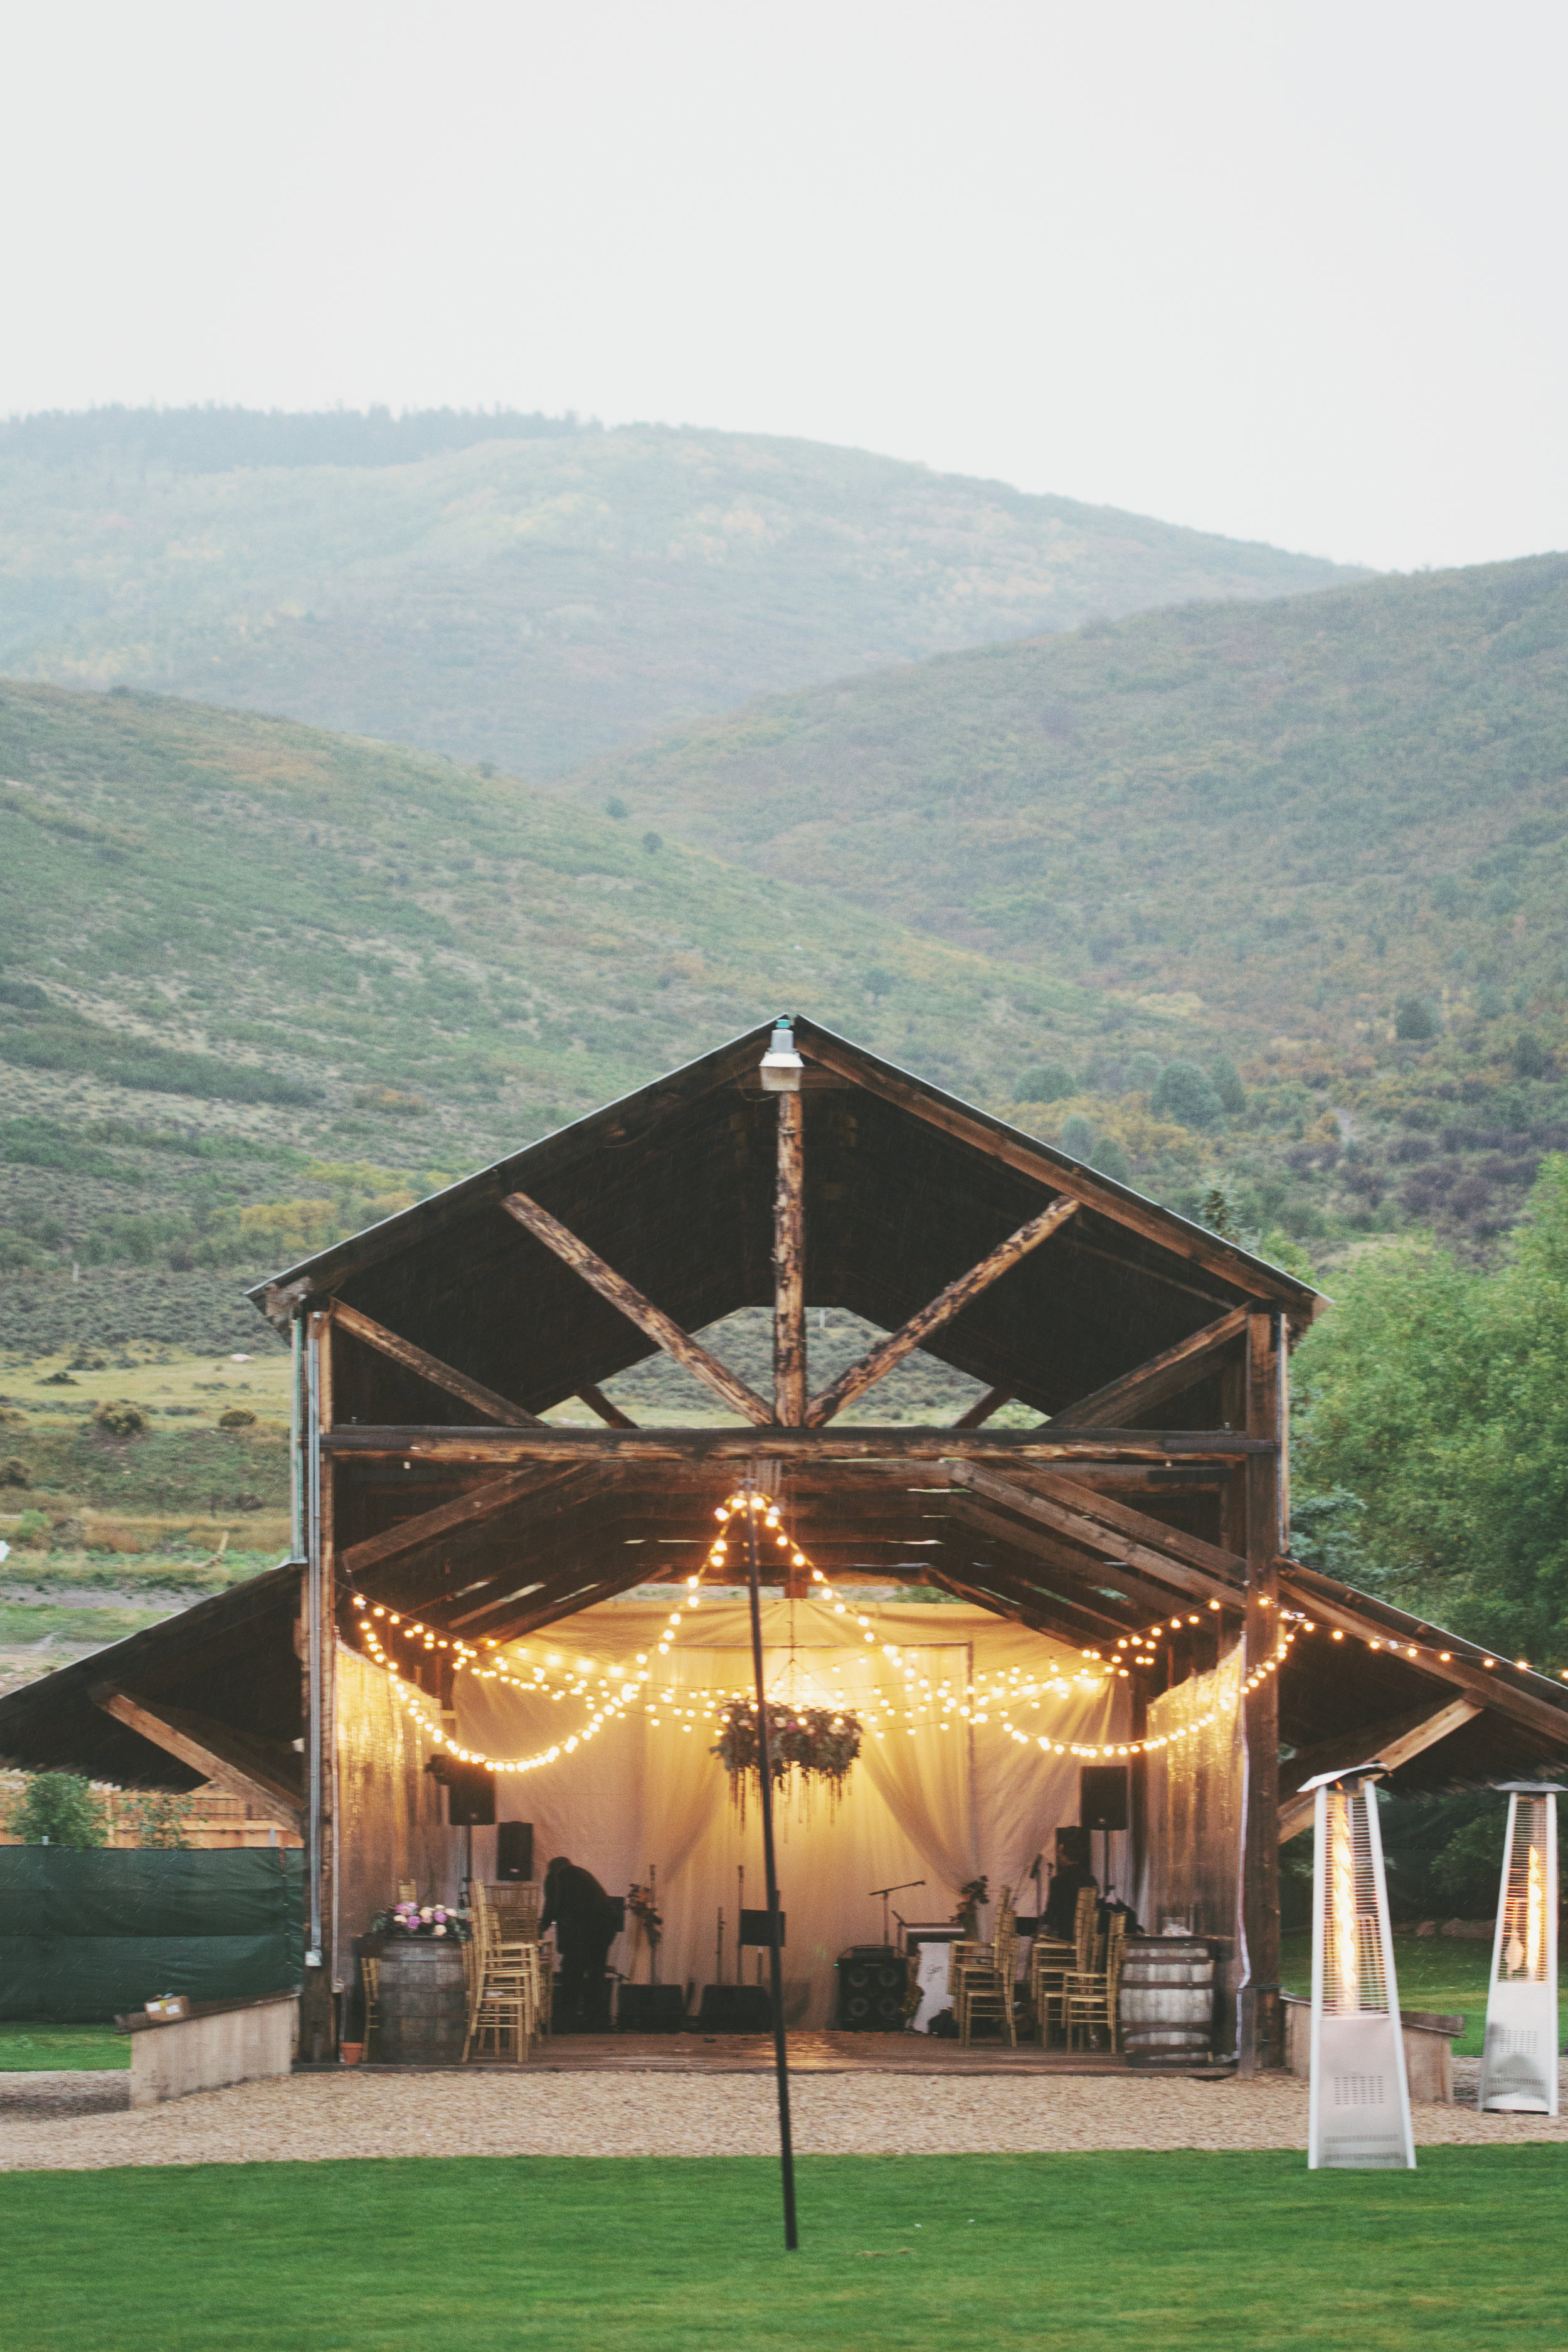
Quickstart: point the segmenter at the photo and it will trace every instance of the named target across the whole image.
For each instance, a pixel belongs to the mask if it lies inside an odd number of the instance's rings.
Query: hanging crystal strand
[[[1482,2111],[1559,2114],[1556,1790],[1550,1784],[1506,1783],[1509,1804],[1478,2105]]]

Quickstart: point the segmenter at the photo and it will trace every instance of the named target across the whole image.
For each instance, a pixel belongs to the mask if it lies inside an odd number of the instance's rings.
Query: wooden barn
[[[879,1728],[836,1818],[796,1824],[780,1859],[791,1910],[808,1921],[800,1982],[868,1932],[865,1874],[903,1865],[946,1916],[968,1874],[1017,1883],[1059,1824],[1077,1822],[1081,1765],[1126,1765],[1129,1816],[1108,1866],[1150,1929],[1172,1923],[1222,1942],[1243,2065],[1279,2063],[1278,1848],[1306,1819],[1293,1792],[1315,1769],[1381,1759],[1404,1787],[1514,1775],[1568,1754],[1568,1690],[1300,1567],[1289,1555],[1289,1350],[1325,1302],[1300,1280],[805,1020],[756,1030],[258,1287],[255,1304],[295,1343],[297,1559],[0,1702],[0,1754],[28,1769],[72,1769],[129,1787],[216,1787],[268,1807],[307,1843],[306,2021],[330,2049],[354,1939],[405,1880],[455,1896],[465,1843],[426,1765],[442,1750],[496,1765],[499,1809],[613,1880],[651,1861],[689,1971],[743,1853],[704,1733],[738,1638],[716,1591],[671,1627],[658,1588],[684,1605],[726,1495],[746,1482],[776,1498],[792,1541],[770,1558],[769,1657],[855,1702]],[[942,1427],[877,1421],[878,1381],[918,1349],[980,1384],[973,1404]],[[638,1427],[604,1385],[660,1350],[689,1377],[690,1413]],[[742,1379],[713,1327],[743,1307],[772,1312],[772,1382]],[[858,1316],[874,1335],[831,1379],[813,1369],[811,1312]],[[680,1678],[700,1632],[707,1663]]]

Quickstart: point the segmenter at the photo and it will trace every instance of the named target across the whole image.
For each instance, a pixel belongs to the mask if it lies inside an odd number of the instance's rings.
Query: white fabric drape
[[[845,1706],[860,1716],[869,1734],[837,1810],[818,1792],[805,1818],[793,1801],[775,1813],[790,2022],[820,2025],[833,2013],[835,1958],[847,1946],[880,1940],[882,1911],[869,1889],[923,1878],[925,1886],[894,1901],[907,1919],[949,1917],[963,1883],[978,1874],[1016,1885],[1058,1822],[1077,1822],[1079,1758],[1040,1750],[1039,1734],[1062,1749],[1111,1739],[1127,1685],[1080,1685],[1079,1654],[979,1610],[956,1605],[867,1604],[873,1636],[824,1605],[771,1600],[763,1604],[764,1663],[770,1696],[803,1705]],[[558,1853],[590,1869],[616,1895],[656,1867],[665,1932],[659,1978],[697,1987],[715,1980],[718,1911],[725,1912],[724,1980],[734,1982],[741,1869],[746,1908],[764,1907],[760,1820],[753,1792],[742,1824],[701,1717],[717,1695],[751,1692],[749,1618],[743,1602],[706,1597],[666,1659],[657,1646],[679,1587],[656,1602],[636,1598],[589,1608],[509,1654],[531,1667],[551,1658],[599,1674],[649,1672],[656,1708],[607,1725],[587,1744],[531,1773],[498,1776],[499,1817],[532,1820],[537,1874]],[[536,1752],[582,1727],[584,1701],[534,1696],[465,1674],[457,1679],[458,1738],[466,1748],[500,1759]],[[1057,1675],[1059,1688],[1037,1706],[1014,1710],[1027,1744],[1009,1736],[996,1708],[973,1727],[943,1705],[976,1675],[1005,1678],[1015,1668],[1022,1678]],[[493,1832],[475,1832],[476,1868],[492,1869]],[[634,1958],[629,1936],[611,1956],[625,1969]],[[647,1951],[637,1949],[636,1974],[647,1977]]]

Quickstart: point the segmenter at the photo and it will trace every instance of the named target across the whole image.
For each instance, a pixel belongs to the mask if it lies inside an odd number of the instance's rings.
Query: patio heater
[[[1415,2168],[1415,2160],[1374,1780],[1387,1768],[1375,1761],[1308,1780],[1301,1790],[1315,1790],[1315,1822],[1309,2168]]]
[[[1499,1783],[1510,1798],[1478,2103],[1480,2111],[1559,2114],[1556,1783]]]

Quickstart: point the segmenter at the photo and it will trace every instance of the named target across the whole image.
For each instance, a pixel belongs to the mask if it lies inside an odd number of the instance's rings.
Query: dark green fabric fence
[[[206,1851],[115,1850],[79,1851],[41,1846],[0,1847],[0,2019],[62,2022],[100,2021],[163,1993],[183,1993],[194,2001],[237,1999],[298,1988],[302,1964],[302,1854],[292,1849]]]

